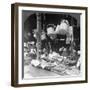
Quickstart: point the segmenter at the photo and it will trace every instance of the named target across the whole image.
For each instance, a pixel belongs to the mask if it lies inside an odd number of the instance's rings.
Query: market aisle
[[[25,76],[23,77],[28,78],[29,78],[33,76],[34,77],[41,77],[39,78],[46,76],[44,77],[49,76],[47,77],[51,76],[52,77],[53,76],[58,77],[56,76],[61,76],[53,72],[42,69],[35,67],[34,68],[31,64],[29,65],[25,65],[24,70],[24,72]]]

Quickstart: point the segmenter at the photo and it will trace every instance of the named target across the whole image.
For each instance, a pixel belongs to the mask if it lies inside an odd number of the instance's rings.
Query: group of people
[[[41,36],[41,50],[45,49],[43,50],[47,49],[48,51],[46,52],[50,53],[52,51],[56,51],[54,52],[61,53],[59,52],[63,49],[60,49],[63,47],[69,49],[69,48],[71,44],[72,39],[73,41],[73,31],[70,25],[69,26],[69,22],[66,20],[62,20],[59,25],[55,26],[54,24],[48,24],[46,29],[46,33],[45,31],[42,31]]]
[[[77,62],[80,54],[77,54],[74,48],[72,47],[74,47],[73,38],[73,27],[68,24],[70,23],[66,20],[62,20],[59,25],[55,26],[54,24],[48,24],[46,28],[46,31],[42,30],[42,32],[37,32],[37,29],[34,30],[33,35],[32,35],[34,39],[28,43],[30,51],[29,49],[29,54],[31,58],[32,56],[32,62],[37,66],[37,61],[39,66],[40,63],[41,62],[37,60],[36,61],[37,57],[37,48],[39,48],[41,58],[43,58],[43,62],[44,61],[48,63],[48,62],[52,63],[50,62],[54,59],[54,62],[56,62],[55,60],[57,60],[61,62],[64,58],[64,62],[63,60],[64,63],[68,63],[68,65],[75,65]],[[38,40],[37,36],[38,34],[40,36],[39,41],[41,42],[37,42]],[[79,68],[80,64],[80,62],[78,65]],[[33,59],[36,59],[34,61]],[[62,60],[61,58],[62,56]],[[41,63],[42,65],[42,62]]]

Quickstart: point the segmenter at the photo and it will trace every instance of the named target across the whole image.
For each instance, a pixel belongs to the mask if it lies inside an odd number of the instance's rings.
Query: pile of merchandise
[[[78,68],[77,66],[76,68],[77,60],[71,60],[73,56],[72,57],[68,56],[70,57],[60,56],[58,53],[54,52],[53,52],[51,53],[47,56],[45,54],[41,55],[41,56],[40,60],[34,59],[32,59],[31,64],[32,66],[36,67],[50,71],[54,72],[60,75],[69,75],[73,74],[76,75],[74,74],[78,75],[80,72],[80,70]]]

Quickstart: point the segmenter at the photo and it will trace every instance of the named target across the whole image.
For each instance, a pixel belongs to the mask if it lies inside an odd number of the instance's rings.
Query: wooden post
[[[37,60],[40,60],[40,56],[41,46],[41,14],[40,13],[36,13],[37,21]]]
[[[43,30],[45,30],[45,23],[46,25],[45,20],[45,14],[43,14]]]

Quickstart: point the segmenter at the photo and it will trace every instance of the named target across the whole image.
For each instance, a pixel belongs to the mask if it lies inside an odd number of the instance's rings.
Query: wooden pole
[[[41,46],[41,14],[40,13],[36,13],[37,21],[37,60],[40,60],[40,56]]]

